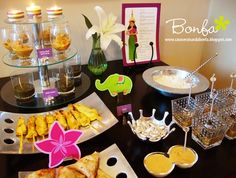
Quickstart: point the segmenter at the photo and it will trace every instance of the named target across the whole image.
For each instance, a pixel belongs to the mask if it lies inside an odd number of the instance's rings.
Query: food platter
[[[209,86],[209,81],[202,75],[198,73],[194,74],[191,79],[192,80],[191,84],[186,78],[186,83],[185,81],[185,77],[189,75],[191,71],[181,67],[167,66],[155,66],[157,67],[150,68],[145,71],[144,70],[143,77],[144,81],[150,86],[156,89],[166,96],[183,95],[185,95],[189,93],[190,87],[192,84],[192,88],[191,93],[194,94],[202,92],[206,90]]]
[[[99,168],[106,172],[108,174],[112,177],[122,177],[123,174],[123,177],[133,178],[137,178],[137,176],[120,150],[116,144],[114,144],[112,145],[101,152],[100,153]],[[19,172],[18,175],[19,178],[25,178],[28,174],[32,173],[29,171],[27,172]],[[114,163],[112,164],[107,164],[109,163],[112,158],[114,160],[110,162]]]
[[[100,115],[103,119],[100,121],[94,120],[96,121],[91,122],[90,127],[83,127],[79,130],[83,130],[83,134],[78,143],[81,143],[90,139],[100,134],[114,125],[119,121],[115,118],[115,117],[107,107],[98,96],[96,93],[93,93],[77,103],[82,103],[97,110]],[[0,143],[0,153],[9,154],[18,154],[19,152],[19,148],[20,140],[16,135],[15,130],[16,132],[17,119],[21,116],[28,118],[33,115],[37,115],[38,113],[26,114],[16,113],[4,112],[0,112],[0,136],[1,134]],[[31,154],[38,153],[37,149],[32,149],[32,143],[24,139],[23,144],[23,150],[22,154]],[[46,112],[44,113],[40,113],[41,115],[46,114]],[[60,109],[61,110],[67,109],[65,108],[67,107]],[[49,111],[52,112],[57,111],[55,110],[53,111]]]

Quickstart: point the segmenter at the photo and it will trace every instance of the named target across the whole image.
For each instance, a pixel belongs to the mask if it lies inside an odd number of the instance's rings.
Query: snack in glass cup
[[[33,50],[33,48],[29,45],[23,43],[19,41],[14,42],[12,44],[12,48],[13,50],[20,59],[29,59],[30,56]]]
[[[14,52],[12,48],[12,36],[14,32],[13,28],[11,28],[5,27],[7,28],[2,28],[1,31],[1,42],[4,48],[8,50],[9,52],[9,58],[14,59],[12,60],[17,59],[18,59],[18,58]]]
[[[62,55],[66,53],[65,52],[69,47],[71,43],[70,32],[69,27],[67,22],[63,22],[63,23],[54,24],[52,27],[51,32],[51,42],[52,48],[54,48],[57,52],[58,55]]]
[[[63,51],[67,50],[70,45],[71,42],[70,41],[69,35],[62,32],[60,33],[59,33],[55,36],[53,41],[52,42],[52,47],[58,51]]]
[[[12,41],[11,45],[12,49],[17,56],[21,59],[23,60],[30,59],[30,56],[33,50],[33,46],[31,37],[31,33],[28,29],[20,28],[16,28],[18,29],[14,29],[14,32],[12,36]]]

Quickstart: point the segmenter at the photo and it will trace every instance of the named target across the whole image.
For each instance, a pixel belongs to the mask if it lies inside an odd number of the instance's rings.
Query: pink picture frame
[[[122,49],[123,61],[123,66],[133,66],[137,64],[144,64],[152,62],[160,62],[159,41],[159,35],[160,17],[161,3],[123,3],[122,6],[122,24],[126,25],[126,30],[122,34],[122,38],[124,45]]]

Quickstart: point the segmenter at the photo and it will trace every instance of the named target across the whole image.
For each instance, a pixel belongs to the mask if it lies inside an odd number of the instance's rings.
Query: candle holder
[[[34,78],[33,73],[23,73],[25,74],[12,75],[11,78],[11,82],[13,87],[14,93],[15,98],[18,100],[26,100],[32,98],[35,94],[34,82]]]
[[[62,16],[63,14],[63,9],[60,7],[55,6],[47,9],[47,14],[49,19],[54,19]]]
[[[24,19],[24,12],[20,10],[11,10],[7,12],[8,21],[11,22],[18,22]]]
[[[36,20],[41,18],[41,7],[39,6],[37,6],[33,4],[30,6],[26,7],[26,9],[27,15],[30,20]]]

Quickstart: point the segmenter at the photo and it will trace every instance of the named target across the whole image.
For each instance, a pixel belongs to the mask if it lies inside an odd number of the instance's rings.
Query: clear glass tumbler
[[[181,98],[175,99],[171,101],[172,105],[172,116],[173,118],[179,126],[183,128],[185,127],[189,127],[192,125],[192,121],[195,116],[199,111],[197,110],[201,109],[197,107],[195,100],[191,97],[189,99],[188,95],[187,97],[183,97]]]
[[[220,145],[223,139],[228,128],[228,126],[226,122],[216,114],[212,112],[212,114],[209,112],[198,115],[193,121],[192,128],[192,139],[198,143],[199,145],[205,149],[209,149],[216,146]]]
[[[34,79],[33,73],[23,73],[25,74],[12,75],[11,78],[11,82],[13,87],[14,93],[15,98],[19,100],[24,100],[32,98],[35,94]]]

